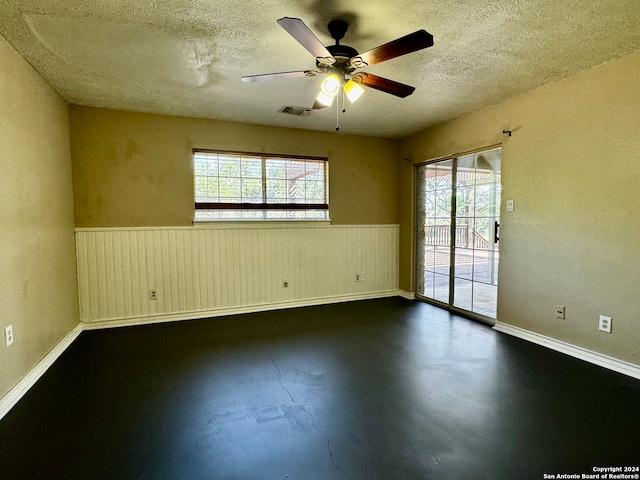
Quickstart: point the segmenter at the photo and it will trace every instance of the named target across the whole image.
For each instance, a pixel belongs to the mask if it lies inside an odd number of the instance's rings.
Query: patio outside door
[[[453,309],[463,311],[481,320],[492,322],[496,320],[499,251],[499,234],[501,147],[423,165],[417,166],[417,232],[416,297]]]

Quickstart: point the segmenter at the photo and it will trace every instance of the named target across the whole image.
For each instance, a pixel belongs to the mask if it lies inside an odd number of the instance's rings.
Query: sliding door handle
[[[499,221],[495,221],[494,224],[494,243],[496,243],[497,244],[499,240],[499,228],[500,226]]]

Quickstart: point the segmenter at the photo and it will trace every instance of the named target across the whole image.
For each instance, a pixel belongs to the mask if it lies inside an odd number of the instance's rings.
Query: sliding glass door
[[[496,319],[499,250],[500,175],[501,148],[489,150],[417,166],[417,219],[416,294],[419,298],[434,302],[452,309],[466,312],[480,319],[490,321]]]

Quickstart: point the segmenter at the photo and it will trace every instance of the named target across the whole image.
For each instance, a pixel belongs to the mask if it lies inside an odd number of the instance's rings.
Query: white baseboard
[[[44,357],[27,375],[0,400],[0,419],[2,419],[26,393],[40,378],[48,369],[73,342],[79,336],[82,331],[82,325],[79,324],[68,334],[51,350]]]
[[[611,357],[558,340],[517,327],[500,322],[496,322],[494,329],[500,332],[508,334],[577,358],[602,367],[639,379],[640,379],[640,366]]]
[[[414,293],[402,290],[399,290],[399,291],[398,295],[403,298],[410,300],[415,300],[416,298]]]
[[[326,297],[322,297],[293,301],[225,308],[193,312],[187,312],[167,315],[138,317],[134,318],[88,322],[83,322],[83,330],[93,330],[171,322],[187,320],[191,320],[224,316],[284,309],[346,302],[390,297],[403,295],[399,290],[390,290],[386,291],[372,292],[362,294],[354,294]]]

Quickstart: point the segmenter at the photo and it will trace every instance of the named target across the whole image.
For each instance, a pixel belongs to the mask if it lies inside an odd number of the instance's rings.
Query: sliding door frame
[[[455,276],[455,265],[456,223],[451,220],[450,233],[450,242],[449,249],[450,253],[449,268],[449,299],[447,303],[418,294],[418,278],[420,271],[418,260],[419,259],[418,244],[420,236],[419,225],[420,210],[418,204],[420,196],[419,175],[419,168],[428,165],[448,160],[452,161],[451,212],[457,212],[456,184],[457,186],[457,161],[460,157],[498,148],[502,148],[502,143],[492,145],[440,157],[414,164],[415,191],[414,196],[415,213],[414,222],[414,295],[416,299],[439,307],[461,316],[493,326],[498,320],[490,317],[454,306]]]

